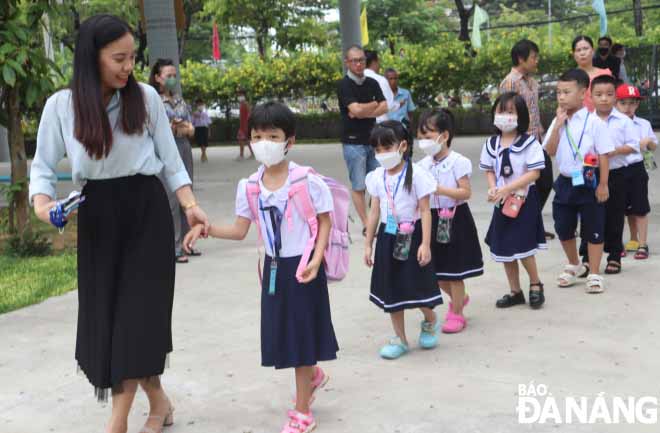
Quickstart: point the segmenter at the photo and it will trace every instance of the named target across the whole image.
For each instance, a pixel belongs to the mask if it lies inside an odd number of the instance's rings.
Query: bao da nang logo
[[[527,385],[519,383],[518,390],[518,404],[516,409],[518,416],[518,423],[524,424],[658,424],[658,398],[654,396],[633,397],[629,396],[609,396],[603,392],[591,397],[583,396],[578,397],[572,396],[556,398],[549,391],[547,385],[531,382]]]

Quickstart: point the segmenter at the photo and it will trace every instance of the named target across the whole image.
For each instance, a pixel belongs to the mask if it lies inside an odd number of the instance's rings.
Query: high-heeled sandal
[[[139,433],[162,433],[164,427],[168,427],[173,425],[174,421],[173,416],[174,408],[170,403],[170,408],[169,412],[165,415],[154,415],[148,416],[147,421],[151,419],[157,419],[162,420],[161,426],[158,430],[154,430],[154,429],[145,425],[142,428]]]

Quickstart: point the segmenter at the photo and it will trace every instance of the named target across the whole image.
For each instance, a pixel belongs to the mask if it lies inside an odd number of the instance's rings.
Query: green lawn
[[[0,314],[40,302],[50,297],[63,294],[76,288],[77,283],[76,258],[76,252],[70,250],[54,255],[45,257],[17,258],[0,255]]]

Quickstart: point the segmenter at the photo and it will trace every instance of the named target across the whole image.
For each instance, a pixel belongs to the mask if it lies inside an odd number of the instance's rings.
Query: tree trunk
[[[469,19],[473,12],[476,5],[473,5],[470,9],[466,9],[463,3],[463,0],[454,0],[459,14],[460,22],[460,27],[459,40],[464,41],[470,41],[469,32]]]
[[[256,43],[257,41],[259,55],[261,59],[265,59],[265,37],[262,33],[257,33],[256,36]]]
[[[636,36],[641,37],[643,34],[643,12],[642,7],[641,0],[633,0],[634,18],[635,24],[635,28]]]
[[[388,43],[390,51],[390,52],[393,56],[397,53],[395,53],[396,45],[395,41],[393,38],[389,38],[391,39],[388,39]]]
[[[15,87],[8,87],[6,97],[8,117],[8,123],[7,127],[10,150],[11,166],[11,185],[21,185],[20,190],[14,193],[12,202],[9,203],[10,213],[14,215],[10,220],[10,229],[16,229],[19,234],[23,234],[29,226],[28,188],[27,177],[27,161],[24,142],[24,138],[21,125],[21,110],[20,112],[18,89]]]

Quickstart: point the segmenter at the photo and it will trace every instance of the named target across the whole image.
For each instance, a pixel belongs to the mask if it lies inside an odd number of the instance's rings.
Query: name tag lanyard
[[[398,178],[396,185],[393,196],[390,192],[386,178],[387,174],[387,170],[384,170],[383,173],[384,186],[386,191],[388,202],[388,212],[387,219],[386,232],[392,234],[396,234],[396,230],[398,230],[398,223],[396,215],[395,206],[394,200],[399,189],[402,179],[406,173],[408,166],[408,162],[407,160],[403,169]]]
[[[566,121],[565,126],[565,134],[571,146],[571,150],[574,157],[575,162],[579,156],[582,165],[583,163],[583,158],[580,152],[581,143],[585,132],[588,119],[590,113],[587,113],[580,138],[577,147],[575,144],[569,129],[568,121]]]
[[[269,287],[268,292],[269,295],[275,295],[277,270],[280,251],[282,246],[281,241],[281,228],[283,216],[288,205],[288,200],[285,205],[284,212],[280,212],[275,206],[266,207],[264,208],[261,198],[259,198],[259,206],[265,229],[267,235],[267,239],[272,251],[273,255],[270,265]],[[270,225],[273,232],[272,236],[267,223],[265,212],[268,209],[271,223]]]

